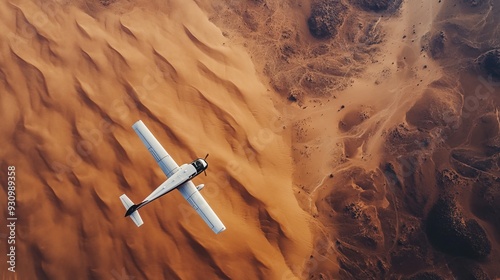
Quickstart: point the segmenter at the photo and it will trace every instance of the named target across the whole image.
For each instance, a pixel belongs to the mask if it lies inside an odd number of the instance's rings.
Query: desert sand
[[[391,1],[349,0],[279,1],[267,0],[245,1],[122,1],[8,0],[0,2],[0,100],[2,125],[0,129],[0,174],[6,177],[8,166],[16,166],[16,273],[9,272],[5,260],[0,266],[3,279],[497,279],[500,275],[500,184],[500,152],[498,103],[500,80],[499,4],[493,0]],[[195,184],[205,183],[202,194],[228,228],[216,236],[176,191],[140,210],[145,224],[139,228],[123,216],[125,211],[118,197],[124,193],[137,203],[166,179],[130,126],[140,118],[179,164],[209,154],[207,175],[194,178]],[[0,230],[1,252],[6,260],[8,229]],[[7,201],[6,180],[2,179],[1,205]]]
[[[312,248],[312,238],[307,215],[299,206],[292,190],[292,166],[289,145],[280,128],[269,126],[269,121],[279,117],[266,88],[256,75],[252,62],[242,48],[230,46],[219,30],[193,2],[176,1],[158,4],[104,6],[100,4],[11,1],[2,3],[2,32],[7,35],[1,46],[2,68],[2,170],[7,170],[7,165],[16,165],[18,179],[17,278],[13,277],[2,262],[2,274],[5,279],[110,279],[127,275],[140,279],[253,279],[265,277],[277,278],[286,273],[297,274],[302,270],[304,258]],[[137,119],[142,119],[179,164],[210,153],[208,176],[195,179],[196,183],[206,183],[202,193],[229,229],[216,237],[179,194],[175,193],[141,211],[145,224],[139,229],[123,216],[125,210],[117,197],[126,192],[133,201],[140,201],[166,178],[130,127]]]

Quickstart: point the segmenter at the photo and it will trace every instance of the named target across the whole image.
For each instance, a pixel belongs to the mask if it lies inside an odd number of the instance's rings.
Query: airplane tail
[[[134,204],[124,193],[120,198],[121,201],[127,211],[125,216],[130,216],[130,217],[137,226],[138,227],[142,225],[143,221],[137,210],[138,205],[134,205]]]

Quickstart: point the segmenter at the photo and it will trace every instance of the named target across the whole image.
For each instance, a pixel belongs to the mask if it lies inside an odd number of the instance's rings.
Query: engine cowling
[[[204,184],[199,184],[201,185],[196,186],[197,190],[200,191],[204,188]]]

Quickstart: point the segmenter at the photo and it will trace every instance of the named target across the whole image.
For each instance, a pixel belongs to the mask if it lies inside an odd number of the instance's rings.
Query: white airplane
[[[175,189],[179,190],[184,198],[188,201],[211,229],[217,234],[225,230],[226,228],[218,217],[205,200],[199,191],[204,187],[204,183],[195,187],[191,180],[196,176],[205,171],[208,165],[205,159],[199,158],[188,164],[184,164],[179,167],[140,119],[132,126],[135,131],[161,168],[168,179],[164,182],[140,203],[135,205],[124,193],[120,198],[126,210],[125,217],[129,216],[138,227],[143,224],[142,218],[139,214],[138,209]]]

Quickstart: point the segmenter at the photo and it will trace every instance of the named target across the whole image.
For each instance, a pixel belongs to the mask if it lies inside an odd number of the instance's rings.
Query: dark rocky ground
[[[338,32],[339,26],[343,23],[346,12],[347,7],[339,0],[320,0],[312,3],[311,8],[311,14],[307,21],[310,33],[315,37],[320,39],[331,38],[335,36]]]
[[[358,6],[366,10],[377,12],[388,11],[396,11],[400,6],[402,2],[402,0],[350,0],[353,4]]]
[[[500,49],[494,49],[489,51],[488,51],[480,55],[477,60],[481,68],[489,75],[497,79],[500,79]]]

